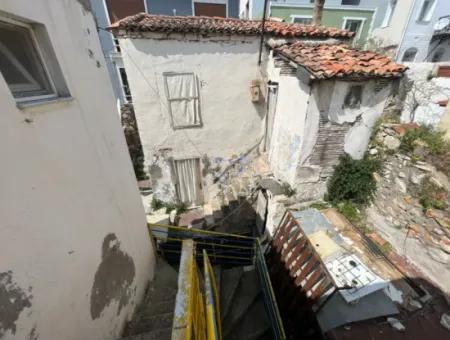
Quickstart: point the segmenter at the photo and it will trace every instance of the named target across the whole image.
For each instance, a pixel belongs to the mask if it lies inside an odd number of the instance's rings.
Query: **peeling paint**
[[[0,338],[8,332],[12,332],[13,336],[16,332],[16,323],[23,310],[32,306],[31,299],[32,301],[32,295],[27,293],[12,280],[13,272],[11,271],[0,273]]]
[[[93,286],[91,291],[90,306],[90,310],[92,319],[96,319],[100,317],[103,310],[114,301],[118,302],[118,306],[117,315],[119,315],[123,307],[127,305],[134,291],[131,286],[135,276],[135,267],[133,259],[127,254],[120,249],[120,243],[115,234],[112,233],[107,235],[104,239],[102,247],[102,260],[95,275]]]

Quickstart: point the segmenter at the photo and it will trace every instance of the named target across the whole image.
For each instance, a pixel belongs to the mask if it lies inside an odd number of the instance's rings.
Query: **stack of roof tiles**
[[[257,35],[261,33],[262,29],[262,22],[255,20],[244,20],[227,18],[211,17],[192,17],[170,16],[153,15],[145,13],[141,13],[136,15],[125,18],[111,25],[110,29],[121,29],[126,31],[141,32],[178,33],[209,34],[208,33],[231,35]],[[267,20],[265,27],[266,34],[276,36],[288,38],[298,38],[302,37],[315,38],[338,38],[345,39],[352,38],[354,34],[353,32],[346,30],[329,27],[316,26],[296,24],[289,24]]]
[[[395,63],[388,57],[374,52],[357,50],[347,45],[342,44],[334,45],[313,45],[296,42],[296,43],[284,45],[276,49],[278,53],[306,69],[311,75],[311,79],[324,79],[349,77],[360,78],[392,78],[401,77],[403,73],[408,68],[403,65]]]

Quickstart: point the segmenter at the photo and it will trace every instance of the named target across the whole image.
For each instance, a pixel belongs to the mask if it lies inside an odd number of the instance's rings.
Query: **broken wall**
[[[217,37],[213,38],[192,36],[174,37],[155,36],[151,39],[140,38],[121,39],[124,62],[127,72],[146,161],[151,176],[156,169],[158,176],[151,178],[156,197],[165,201],[173,201],[175,188],[168,185],[174,182],[173,173],[170,169],[172,160],[195,158],[199,158],[201,162],[202,181],[206,202],[216,191],[211,186],[214,178],[236,162],[240,163],[243,158],[260,143],[263,133],[263,124],[265,113],[265,105],[262,95],[258,103],[251,102],[250,89],[252,81],[261,79],[258,64],[259,41],[257,37]],[[193,72],[197,78],[199,87],[201,126],[178,129],[172,127],[171,119],[163,74],[165,72]],[[163,159],[159,154],[164,149]],[[159,163],[164,159],[165,165]]]
[[[71,98],[60,98],[50,102],[36,102],[20,109],[0,73],[1,124],[3,131],[0,137],[0,153],[2,160],[0,183],[0,339],[18,339],[111,340],[119,338],[124,325],[143,295],[147,283],[153,276],[154,259],[143,209],[100,46],[93,17],[89,10],[89,1],[34,0],[32,5],[26,0],[6,1],[0,3],[1,14],[44,25],[70,91]]]
[[[322,198],[326,191],[326,183],[339,161],[340,156],[346,153],[357,159],[362,158],[367,148],[373,127],[383,111],[387,99],[391,93],[391,80],[336,81],[332,80],[317,81],[308,86],[298,78],[297,71],[293,65],[276,56],[268,61],[268,81],[278,83],[278,97],[269,154],[270,165],[276,177],[290,184],[303,200]],[[349,107],[344,103],[348,93],[353,86],[362,86],[360,103],[353,107]]]
[[[402,85],[407,91],[404,101],[401,116],[401,121],[406,123],[411,122],[416,122],[420,124],[425,124],[434,126],[438,126],[440,121],[446,112],[446,106],[438,103],[450,99],[450,78],[444,77],[436,77],[437,68],[440,64],[430,63],[406,63],[409,68],[406,72],[405,77],[402,81]]]

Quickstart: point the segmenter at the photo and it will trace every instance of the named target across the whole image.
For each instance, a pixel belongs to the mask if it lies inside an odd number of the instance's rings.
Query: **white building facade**
[[[0,208],[0,339],[53,339],[76,340],[83,339],[102,340],[119,338],[126,322],[131,316],[153,274],[154,257],[146,226],[146,221],[102,53],[89,1],[35,0],[32,5],[26,0],[5,0],[0,3],[0,101],[2,105],[0,147],[2,160]]]

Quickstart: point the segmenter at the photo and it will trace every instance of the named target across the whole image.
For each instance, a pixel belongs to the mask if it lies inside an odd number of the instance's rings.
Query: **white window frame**
[[[398,0],[388,0],[388,6],[381,26],[382,28],[390,26],[394,12],[397,6],[398,2]],[[395,2],[395,5],[392,4]]]
[[[345,27],[347,23],[347,21],[351,20],[356,21],[361,21],[361,26],[360,24],[359,32],[357,32],[355,37],[355,41],[360,39],[365,23],[367,20],[367,18],[363,17],[343,17],[343,20],[342,29],[345,29]]]
[[[420,23],[429,23],[431,20],[435,10],[437,2],[436,0],[430,0],[433,1],[433,2],[429,10],[426,14],[423,19],[420,19],[420,17],[425,1],[429,1],[427,0],[422,0],[419,9],[419,13],[418,11],[416,21]]]
[[[291,19],[291,23],[294,23],[294,21],[296,18],[305,19],[313,19],[313,16],[311,15],[302,15],[292,14],[294,15],[290,15]]]
[[[192,15],[195,16],[195,3],[201,3],[218,4],[225,4],[226,8],[226,18],[229,18],[229,0],[192,0],[191,3],[192,11]]]
[[[170,116],[172,129],[176,130],[183,129],[194,128],[198,128],[203,127],[202,113],[201,106],[201,100],[200,87],[198,79],[194,72],[163,72],[163,76],[164,86],[168,108],[168,111]],[[189,98],[170,98],[168,85],[167,80],[167,76],[175,76],[178,75],[180,76],[185,75],[192,75],[195,81],[195,85],[197,89],[197,97],[191,97],[188,99],[198,99],[198,112],[197,112],[199,120],[197,124],[181,125],[175,125],[175,122],[172,110],[171,101],[177,101],[181,99],[187,99]]]
[[[54,80],[53,80],[47,64],[43,55],[40,47],[34,30],[32,26],[23,22],[18,21],[13,19],[4,17],[0,17],[0,21],[9,24],[21,27],[26,29],[30,35],[31,41],[34,46],[32,46],[36,49],[37,57],[41,60],[37,61],[40,62],[43,68],[44,73],[48,80],[52,93],[44,95],[40,95],[34,96],[14,98],[17,103],[21,103],[35,101],[40,101],[49,100],[53,99],[58,98],[58,92],[55,85]]]

